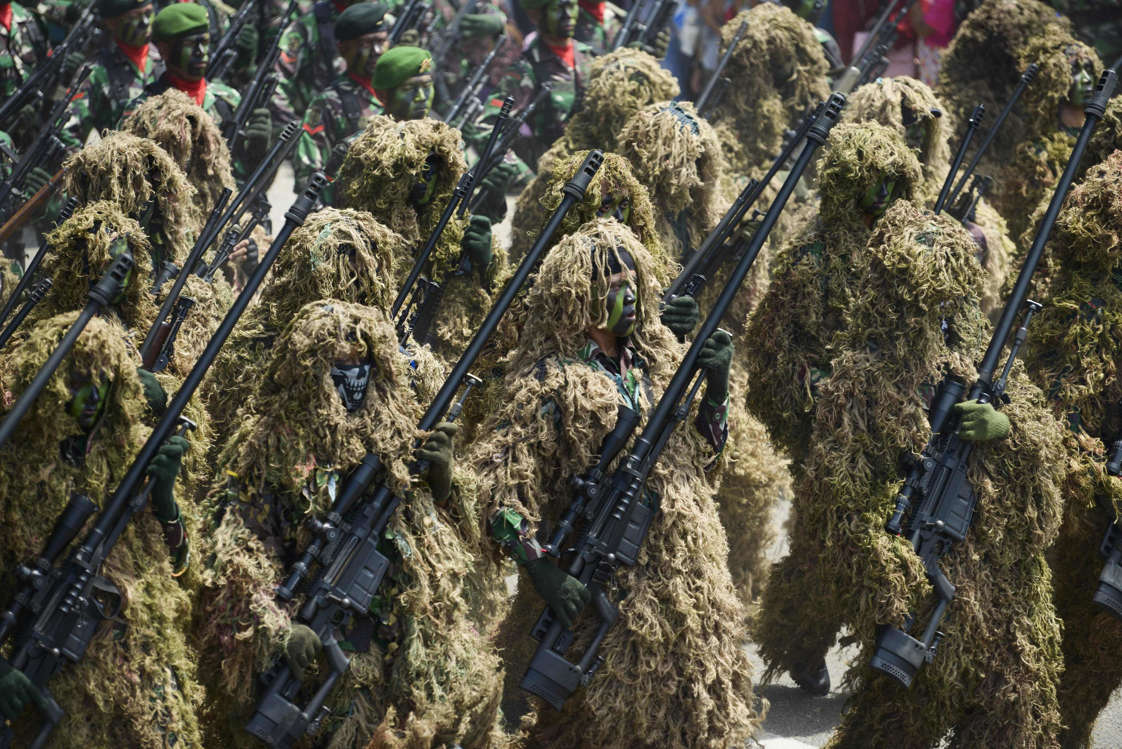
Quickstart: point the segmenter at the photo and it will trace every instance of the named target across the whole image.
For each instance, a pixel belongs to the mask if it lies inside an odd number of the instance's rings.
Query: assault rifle
[[[898,33],[898,24],[905,19],[916,0],[889,0],[876,20],[851,64],[836,82],[834,90],[847,94],[857,87],[879,75],[886,63],[885,57],[894,44]]]
[[[20,279],[0,314],[0,325],[5,322],[17,303],[19,299],[32,282],[49,249],[49,242],[44,237],[36,253],[24,269]],[[73,213],[79,201],[77,197],[73,196],[66,201],[57,218],[55,226],[61,226]]]
[[[612,41],[608,51],[614,51],[631,43],[637,25],[639,21],[639,17],[643,12],[646,6],[645,0],[635,0],[632,4],[626,15],[624,20]]]
[[[374,484],[381,464],[379,456],[369,452],[346,480],[325,518],[310,523],[315,537],[276,592],[280,601],[292,602],[301,583],[318,562],[318,574],[306,581],[304,603],[294,620],[311,627],[322,641],[331,672],[303,707],[296,703],[304,683],[284,664],[273,674],[245,730],[272,747],[288,747],[318,726],[326,711],[324,703],[349,666],[349,658],[340,646],[338,629],[348,618],[368,616],[370,603],[378,593],[390,561],[376,548],[401,501],[384,482]],[[419,430],[431,431],[445,416],[462,381],[547,248],[569,209],[583,198],[589,184],[602,162],[602,152],[593,151],[564,189],[564,198],[507,284],[419,423]]]
[[[1122,619],[1122,524],[1116,518],[1108,527],[1100,547],[1100,554],[1107,560],[1100,574],[1098,584],[1092,600],[1117,618]],[[1122,439],[1114,441],[1108,455],[1106,470],[1109,476],[1122,477]]]
[[[546,82],[542,87],[531,102],[519,112],[517,116],[509,120],[502,129],[500,138],[489,159],[485,164],[481,161],[479,181],[481,182],[488,174],[504,160],[506,155],[511,149],[516,139],[520,136],[522,127],[546,98],[551,94],[552,86]],[[472,212],[476,211],[480,205],[488,196],[491,188],[486,187],[476,192],[471,200],[469,208]]]
[[[388,45],[393,46],[399,43],[400,39],[404,32],[416,26],[420,19],[429,7],[420,0],[408,0],[400,14],[389,32]]]
[[[484,85],[485,79],[498,54],[508,39],[504,33],[498,40],[483,62],[478,66],[443,120],[450,125],[457,127],[456,120],[463,112],[468,101],[477,99]],[[467,122],[466,117],[464,123],[460,123],[460,127]]]
[[[13,318],[10,324],[6,326],[0,334],[0,350],[2,350],[15,332],[32,310],[47,294],[53,283],[50,278],[44,278],[37,282],[27,293],[27,299],[24,304]]]
[[[229,20],[226,29],[210,53],[210,62],[205,74],[207,80],[218,80],[222,78],[232,60],[238,56],[234,45],[239,34],[248,21],[250,13],[256,8],[257,0],[245,0]]]
[[[613,580],[620,566],[634,566],[658,510],[646,499],[644,485],[676,425],[684,419],[704,377],[697,360],[705,341],[717,330],[720,320],[735,297],[801,175],[839,117],[846,98],[838,93],[831,97],[808,132],[807,143],[699,331],[684,358],[627,456],[611,474],[605,476],[610,457],[602,453],[595,469],[574,481],[577,497],[566,516],[570,528],[578,518],[587,522],[571,551],[568,573],[587,586],[598,622],[584,652],[573,662],[564,655],[574,642],[573,631],[562,624],[547,606],[531,632],[540,642],[520,686],[559,709],[575,690],[588,683],[604,660],[598,652],[619,614],[617,604],[609,598]],[[550,554],[558,555],[569,532],[566,528],[551,543]],[[617,435],[611,443],[621,445],[626,441]]]
[[[197,362],[189,372],[113,494],[108,497],[94,526],[60,565],[54,563],[98,508],[86,497],[71,500],[39,558],[19,570],[22,585],[0,618],[0,646],[11,640],[9,665],[21,671],[31,682],[38,695],[44,720],[32,747],[40,749],[65,714],[48,690],[48,681],[68,663],[79,663],[103,622],[119,615],[120,596],[112,582],[101,575],[102,566],[134,515],[144,508],[149,490],[140,488],[147,469],[160,447],[183,424],[182,413],[293,230],[303,223],[327,181],[319,172],[286,214],[286,221],[261,262],[224,317]],[[12,747],[12,730],[0,732],[0,749]],[[114,278],[124,277],[123,255],[118,255],[110,267],[121,272]],[[117,605],[103,603],[107,592]]]
[[[267,106],[277,85],[278,75],[274,70],[276,61],[280,51],[280,41],[285,31],[292,22],[293,13],[296,6],[296,0],[289,0],[281,24],[266,53],[260,61],[252,82],[242,96],[240,103],[231,119],[222,124],[222,133],[232,153],[236,153],[237,142],[243,134],[245,124],[254,109]]]
[[[715,89],[719,81],[724,85],[728,83],[727,79],[722,79],[723,72],[732,56],[738,43],[747,30],[748,23],[746,19],[740,24],[721,58],[718,65],[714,70],[697,100],[695,106],[699,115],[704,115],[711,101]]]
[[[984,114],[984,105],[978,103],[967,123],[967,130],[953,160],[949,171],[933,209],[936,215],[941,212],[948,198],[952,184],[964,158],[966,152]]]
[[[965,381],[950,375],[943,382],[928,416],[932,433],[920,457],[913,464],[896,499],[894,512],[886,525],[887,532],[907,537],[921,560],[938,599],[919,639],[910,635],[911,619],[903,629],[886,626],[878,631],[876,650],[871,661],[871,666],[909,686],[923,663],[933,660],[942,633],[937,629],[955,595],[955,588],[939,567],[940,560],[965,538],[971,527],[978,498],[966,475],[973,444],[957,436],[958,420],[952,409],[967,391]],[[1092,98],[1085,108],[1086,120],[992,336],[967,398],[980,403],[991,403],[996,408],[1006,402],[1005,382],[1018,352],[1025,339],[1029,322],[1041,305],[1026,300],[1030,283],[1088,142],[1117,83],[1114,71],[1104,71]],[[1010,353],[1000,378],[993,380],[999,358],[1021,309],[1028,304],[1023,320],[1010,345]]]

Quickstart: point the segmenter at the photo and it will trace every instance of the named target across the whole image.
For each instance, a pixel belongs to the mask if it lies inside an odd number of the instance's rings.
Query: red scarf
[[[606,4],[604,0],[578,0],[578,4],[580,8],[596,19],[599,24],[603,26],[605,11]]]
[[[575,68],[575,46],[571,39],[567,41],[565,46],[560,47],[556,47],[542,40],[544,45],[555,55],[562,60],[569,69]]]
[[[346,73],[350,79],[360,85],[368,91],[371,96],[380,100],[383,98],[372,87],[371,79],[367,78],[362,78],[349,71]]]
[[[115,40],[118,47],[141,73],[145,73],[149,50],[149,43],[138,46],[127,45],[119,40]]]
[[[178,76],[169,69],[166,73],[171,86],[183,92],[193,99],[198,106],[202,106],[205,99],[206,89],[206,79],[202,78],[197,81],[189,81]]]
[[[7,31],[11,30],[13,11],[10,2],[4,2],[0,7],[0,22]]]
[[[348,6],[345,0],[333,0],[333,3],[332,3],[337,14],[341,14]]]

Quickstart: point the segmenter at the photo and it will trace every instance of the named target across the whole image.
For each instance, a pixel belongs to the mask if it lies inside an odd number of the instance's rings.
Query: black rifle
[[[737,45],[747,30],[748,22],[745,20],[741,22],[717,66],[714,70],[697,100],[695,105],[699,115],[704,115],[713,93]]]
[[[949,171],[933,209],[936,215],[941,212],[948,198],[952,185],[974,135],[981,122],[985,110],[984,105],[978,103],[968,121],[967,130],[953,160]]]
[[[976,217],[976,208],[980,200],[992,189],[994,182],[993,178],[988,176],[975,174],[970,187],[965,194],[960,196],[960,198],[953,207],[948,209],[948,213],[964,224],[975,221]]]
[[[855,88],[871,79],[873,71],[882,64],[882,59],[891,49],[898,33],[897,26],[907,15],[916,0],[888,0],[882,12],[877,18],[851,64],[836,82],[834,90],[848,94]],[[904,3],[896,13],[899,2]]]
[[[52,285],[52,280],[48,278],[43,278],[34,285],[27,294],[27,300],[7,326],[0,333],[0,350],[2,350],[23,321],[37,304],[45,297]]]
[[[244,0],[243,3],[229,20],[226,29],[210,53],[210,63],[206,71],[205,77],[208,81],[221,79],[230,63],[237,57],[237,51],[233,46],[241,30],[249,20],[249,16],[256,6],[256,0]]]
[[[636,40],[643,49],[650,48],[658,34],[666,27],[677,5],[676,0],[656,0],[654,7],[647,19],[641,23],[641,28],[637,36]]]
[[[315,536],[276,595],[283,601],[292,601],[300,584],[318,561],[320,572],[305,585],[305,602],[294,619],[312,628],[321,639],[332,671],[303,708],[295,703],[304,684],[285,664],[272,677],[245,729],[271,747],[288,747],[312,730],[323,717],[325,700],[349,667],[349,659],[339,645],[337,630],[350,616],[368,616],[370,602],[378,592],[390,561],[376,548],[401,501],[385,483],[373,484],[381,463],[378,456],[369,452],[346,480],[325,519],[311,524]],[[604,157],[600,151],[593,151],[564,189],[564,198],[500,295],[419,423],[419,430],[432,430],[445,416],[460,385],[551,241],[569,209],[581,200]]]
[[[5,322],[17,303],[20,297],[32,282],[48,251],[49,245],[45,237],[32,259],[27,265],[17,285],[0,313],[0,325]],[[57,218],[55,226],[60,226],[72,215],[78,204],[78,198],[72,196],[66,201]]]
[[[484,80],[496,58],[507,40],[505,33],[499,38],[494,47],[480,65],[476,67],[475,71],[463,89],[446,116],[443,121],[456,128],[455,120],[463,111],[468,101],[478,98],[484,84]]]
[[[87,303],[60,342],[0,425],[0,448],[10,439],[20,421],[25,415],[76,342],[78,338],[91,319],[120,294],[127,276],[134,266],[134,259],[127,250],[116,256],[98,281],[89,291]]]
[[[1116,518],[1108,527],[1099,550],[1101,555],[1107,560],[1100,574],[1098,585],[1093,596],[1093,601],[1104,608],[1117,618],[1122,619],[1122,525]],[[1107,458],[1106,471],[1108,475],[1116,477],[1122,476],[1122,438],[1113,442]]]
[[[608,51],[614,51],[631,43],[635,34],[635,30],[639,22],[639,17],[643,13],[646,3],[642,0],[634,0],[626,15],[623,23],[620,27],[612,42]]]
[[[87,63],[82,66],[63,98],[59,100],[50,114],[45,125],[31,145],[24,153],[9,175],[0,186],[0,216],[6,218],[12,214],[18,205],[14,201],[17,191],[33,168],[41,166],[48,162],[53,152],[61,150],[61,143],[58,139],[57,132],[62,127],[71,99],[91,71],[91,65]]]
[[[938,600],[919,640],[909,634],[911,620],[904,630],[887,626],[879,628],[872,666],[909,687],[922,664],[933,659],[942,634],[938,629],[956,590],[939,567],[939,560],[966,536],[972,524],[977,497],[966,476],[973,444],[957,436],[958,420],[951,410],[967,391],[965,382],[951,375],[944,380],[928,417],[933,432],[919,459],[912,466],[896,499],[894,513],[885,526],[888,532],[907,536],[923,563]],[[998,407],[1006,402],[1005,381],[1027,333],[1028,323],[1040,305],[1028,300],[1024,319],[1010,346],[1010,353],[1000,378],[994,382],[995,371],[1004,346],[1027,299],[1031,280],[1093,131],[1103,114],[1117,80],[1113,71],[1105,71],[1089,104],[1085,107],[1086,120],[992,336],[967,398]]]
[[[180,329],[190,309],[197,303],[192,297],[180,296],[177,300],[168,325],[168,331],[155,359],[151,364],[145,361],[145,368],[152,372],[160,372],[167,368],[174,353],[174,346]]]
[[[731,275],[681,363],[629,453],[611,475],[603,475],[610,458],[602,454],[594,471],[575,482],[577,511],[569,519],[569,526],[579,516],[588,521],[573,549],[567,572],[588,588],[598,622],[589,643],[576,662],[564,657],[573,642],[573,635],[547,606],[532,631],[539,645],[519,686],[560,709],[574,691],[589,682],[603,661],[598,651],[618,617],[618,607],[609,597],[612,581],[620,566],[634,566],[657,511],[644,497],[644,484],[676,425],[684,418],[705,374],[699,371],[698,357],[706,340],[717,330],[721,317],[729,307],[801,175],[839,117],[846,100],[842,94],[834,94],[808,132],[806,144],[746,250]],[[555,537],[550,552],[557,555],[567,532]],[[626,441],[616,436],[614,443]]]
[[[389,46],[394,46],[399,42],[402,35],[405,31],[415,26],[420,18],[427,8],[420,0],[409,0],[403,8],[401,13],[396,20],[389,33],[388,42]]]
[[[286,214],[286,222],[185,379],[112,495],[106,500],[98,520],[79,546],[57,567],[53,562],[81,529],[83,523],[97,509],[89,499],[69,505],[39,560],[24,568],[23,583],[7,610],[0,617],[0,645],[12,639],[10,665],[24,673],[39,693],[45,720],[33,747],[42,747],[64,713],[47,689],[48,682],[65,664],[79,662],[104,620],[116,616],[117,611],[108,611],[99,599],[108,584],[110,592],[116,588],[99,573],[117,539],[147,500],[148,490],[139,490],[147,470],[160,447],[183,422],[181,414],[294,229],[301,224],[314,206],[326,181],[321,172],[314,174],[308,187]],[[11,730],[0,734],[0,749],[11,747]],[[118,263],[124,255],[119,255],[113,262]]]
[[[254,109],[267,106],[278,81],[278,76],[274,69],[280,50],[280,40],[292,19],[293,12],[296,6],[296,0],[289,0],[277,33],[259,64],[253,80],[243,95],[238,107],[229,121],[222,122],[222,133],[228,144],[230,152],[235,154],[238,141],[243,134],[246,121]]]
[[[547,83],[543,86],[527,106],[521,110],[517,116],[509,120],[503,128],[501,136],[488,162],[480,167],[479,182],[484,179],[490,171],[502,163],[506,155],[511,149],[515,140],[519,137],[522,127],[533,114],[538,106],[549,96],[552,90],[551,85]],[[476,192],[469,205],[469,209],[474,212],[487,197],[491,188],[487,187]]]
[[[991,127],[990,127],[966,169],[950,194],[948,201],[953,204],[985,154],[1021,96],[1035,77],[1039,69],[1039,64],[1033,63],[1026,68],[1009,100]]]

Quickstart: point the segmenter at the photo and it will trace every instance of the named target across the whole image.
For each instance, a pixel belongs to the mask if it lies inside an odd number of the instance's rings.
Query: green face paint
[[[390,115],[398,120],[414,120],[426,118],[431,110],[434,92],[433,82],[430,74],[423,74],[410,78],[391,92],[387,109]]]
[[[860,204],[863,213],[878,218],[884,214],[896,195],[896,180],[892,178],[885,178],[878,183],[871,185],[861,197]]]
[[[109,250],[110,257],[115,258],[121,254],[128,251],[127,239],[119,236],[112,244]],[[134,269],[130,268],[125,277],[121,286],[121,291],[111,302],[117,304],[123,301],[126,292],[132,280]]]
[[[79,375],[72,377],[69,387],[72,397],[66,406],[68,414],[75,419],[82,430],[88,432],[92,430],[102,416],[106,405],[110,387],[110,382],[107,376],[100,374],[96,383],[87,375]]]
[[[597,211],[597,217],[612,217],[624,224],[628,223],[631,213],[631,201],[629,197],[615,193],[608,193],[603,198],[600,206]]]
[[[113,34],[114,38],[127,46],[140,47],[148,42],[150,30],[154,15],[152,5],[147,5],[124,14],[118,21]]]
[[[388,38],[387,32],[382,31],[364,35],[356,40],[356,44],[350,48],[344,57],[348,71],[361,78],[368,80],[372,78],[377,61],[385,51]]]
[[[575,0],[551,0],[542,10],[542,16],[543,32],[552,37],[560,39],[570,39],[573,35],[578,15],[578,6]]]
[[[608,294],[606,302],[609,316],[605,327],[618,337],[627,337],[633,333],[637,324],[636,297],[629,281],[622,281],[618,284],[613,284]]]
[[[1093,63],[1089,60],[1073,60],[1072,65],[1072,77],[1068,95],[1068,102],[1072,107],[1083,108],[1090,99],[1093,93],[1095,82]]]
[[[169,68],[177,75],[190,81],[198,81],[204,77],[209,60],[209,32],[201,31],[196,33],[183,36],[173,41],[169,58],[166,62]]]

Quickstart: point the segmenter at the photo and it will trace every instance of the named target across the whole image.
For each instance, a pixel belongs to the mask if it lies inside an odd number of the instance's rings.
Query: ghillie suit
[[[651,55],[644,51],[630,48],[622,48],[595,58],[589,63],[589,73],[584,83],[582,105],[566,124],[564,132],[542,157],[539,163],[538,174],[548,169],[554,160],[567,157],[576,152],[597,149],[608,152],[617,150],[617,136],[629,119],[644,106],[675,99],[681,93],[676,79]]]
[[[145,228],[152,241],[155,267],[164,259],[183,264],[194,239],[202,229],[202,218],[195,209],[195,191],[187,177],[171,157],[153,141],[123,132],[112,132],[95,144],[89,145],[69,157],[65,163],[67,169],[62,185],[64,194],[78,197],[81,206],[99,200],[107,200],[117,204],[121,211],[139,220],[149,200],[155,200],[153,213]]]
[[[1064,674],[1058,687],[1063,724],[1062,747],[1089,747],[1093,723],[1122,679],[1122,669],[1116,656],[1122,646],[1122,623],[1091,601],[1105,560],[1097,553],[1106,529],[1122,510],[1122,481],[1105,474],[1103,460],[1105,449],[1122,436],[1122,355],[1117,344],[1122,336],[1122,291],[1118,286],[1122,241],[1122,152],[1116,152],[1104,163],[1091,169],[1085,181],[1070,192],[1047,249],[1053,272],[1048,286],[1035,296],[1044,306],[1030,333],[1024,361],[1035,383],[1046,393],[1055,416],[1063,421],[1069,454],[1066,470],[1064,517],[1058,540],[1048,555],[1055,579],[1055,604],[1063,625]]]
[[[10,296],[14,291],[19,282],[19,277],[16,273],[12,263],[6,261],[0,260],[0,305],[6,304]]]
[[[761,720],[751,693],[750,666],[740,646],[747,612],[734,593],[726,562],[727,543],[704,466],[713,460],[713,445],[686,423],[673,436],[647,485],[661,504],[636,567],[621,569],[614,584],[628,593],[619,605],[621,615],[599,651],[605,661],[585,689],[570,697],[562,713],[543,707],[529,742],[538,747],[721,747],[742,745]],[[532,526],[554,527],[568,504],[567,482],[593,464],[599,444],[615,425],[620,404],[647,412],[675,370],[685,350],[658,320],[658,286],[651,272],[652,257],[630,232],[612,219],[593,222],[560,242],[543,261],[520,322],[522,333],[506,383],[507,396],[486,423],[472,450],[472,465],[479,473],[481,503],[491,504],[483,521],[490,528],[496,509],[520,514]],[[586,329],[604,326],[609,267],[619,247],[634,259],[633,287],[637,298],[637,326],[627,342],[635,353],[632,387],[583,358],[588,345]],[[507,612],[499,640],[507,670],[507,698],[511,699],[535,644],[528,634],[544,604],[524,579]]]
[[[922,170],[914,154],[892,130],[870,121],[862,124],[842,123],[832,129],[819,164],[820,211],[815,220],[778,252],[772,263],[772,280],[749,323],[747,335],[749,388],[748,409],[765,424],[773,441],[793,459],[793,469],[797,472],[810,447],[818,383],[829,376],[831,337],[845,326],[845,311],[849,306],[855,266],[871,234],[870,218],[861,211],[860,196],[889,178],[897,181],[896,197],[910,199],[921,186]]]
[[[121,123],[121,130],[155,142],[168,153],[185,174],[196,191],[195,209],[197,213],[195,222],[202,225],[225,187],[235,189],[229,149],[215,121],[182,92],[173,88],[160,95],[148,99]]]
[[[672,258],[685,262],[688,253],[696,251],[727,209],[727,175],[722,167],[723,159],[716,134],[705,120],[697,116],[692,104],[653,104],[640,110],[626,125],[619,136],[620,152],[634,164],[637,178],[648,188],[653,204],[662,208],[656,212],[659,235]],[[745,362],[750,344],[735,348],[737,355],[733,377],[728,462],[722,472],[717,500],[730,540],[730,569],[740,591],[749,602],[762,588],[768,568],[765,553],[772,538],[771,509],[789,484],[785,460],[777,455],[759,421],[748,415],[743,395],[748,385]],[[766,291],[769,252],[764,247],[725,317],[725,327],[742,342],[751,311]],[[702,311],[712,307],[736,261],[727,257],[706,285],[699,301]]]
[[[1043,554],[1060,527],[1064,453],[1060,429],[1018,363],[1008,381],[1010,433],[1003,439],[976,444],[967,477],[979,497],[968,536],[940,560],[940,567],[958,590],[940,629],[945,633],[932,662],[925,664],[910,688],[867,666],[880,625],[902,627],[911,613],[926,622],[934,596],[910,542],[883,530],[898,491],[900,459],[919,452],[931,432],[926,419],[929,401],[947,371],[971,382],[991,331],[978,303],[977,265],[970,236],[950,220],[898,201],[880,222],[859,264],[863,266],[846,317],[847,326],[835,339],[831,378],[820,387],[814,430],[816,439],[800,482],[790,556],[775,571],[765,599],[763,629],[771,627],[765,658],[773,670],[801,657],[798,651],[817,644],[824,654],[840,625],[849,625],[861,652],[845,681],[857,688],[828,747],[935,747],[950,732],[950,747],[1054,747],[1060,724],[1055,688],[1061,669],[1059,624],[1053,608],[1051,576]]]
[[[749,10],[741,12],[722,27],[722,55],[742,21],[747,20],[748,26],[725,70],[725,76],[732,82],[709,117],[717,132],[729,164],[729,173],[739,176],[761,177],[782,148],[784,130],[792,125],[811,107],[826,99],[830,91],[827,75],[829,66],[811,24],[784,7],[770,3],[760,3]]]
[[[241,727],[256,703],[255,678],[275,661],[287,636],[291,613],[275,601],[274,589],[311,538],[302,518],[324,514],[332,503],[335,488],[369,450],[379,455],[390,487],[404,499],[379,547],[392,563],[372,616],[343,623],[344,635],[353,650],[350,670],[327,701],[332,710],[315,745],[335,747],[385,747],[490,746],[498,743],[499,661],[470,619],[463,583],[475,560],[453,529],[449,509],[436,504],[426,482],[410,479],[408,469],[422,405],[412,390],[408,359],[401,355],[393,326],[381,310],[334,300],[321,300],[305,306],[276,341],[255,393],[242,410],[238,427],[225,444],[220,464],[224,483],[215,487],[211,561],[197,619],[201,648],[212,661],[214,710],[230,723],[224,746],[244,735]],[[361,405],[348,414],[330,373],[334,360],[372,361],[371,375]],[[323,671],[310,677],[318,685]]]
[[[171,745],[190,747],[203,746],[196,715],[204,699],[196,677],[197,655],[187,641],[185,627],[191,612],[190,599],[172,574],[160,524],[147,508],[132,520],[103,567],[103,574],[121,590],[123,607],[119,618],[105,623],[80,662],[66,667],[48,685],[66,714],[51,736],[51,746],[78,749],[99,746],[162,748]],[[47,534],[74,492],[82,493],[99,503],[116,487],[149,433],[143,425],[145,397],[133,355],[123,341],[124,332],[112,321],[94,317],[4,449],[0,470],[0,505],[6,509],[0,535],[0,600],[9,601],[15,590],[14,569],[38,553]],[[74,312],[40,321],[19,345],[6,352],[4,381],[0,385],[8,405],[25,387],[77,317]],[[99,381],[103,375],[109,383],[102,415],[88,434],[68,412],[68,404],[83,378]],[[38,730],[38,713],[32,705],[16,725],[18,747],[30,745],[30,730]]]
[[[336,184],[336,195],[340,207],[369,211],[376,219],[401,236],[417,253],[435,227],[461,175],[466,169],[459,131],[432,119],[397,122],[383,115],[368,119],[365,131],[353,142],[342,165]],[[463,219],[452,217],[431,256],[425,273],[444,288],[443,303],[430,335],[433,350],[446,361],[456,361],[490,308],[492,290],[499,290],[506,271],[505,254],[493,242],[494,254],[481,285],[477,270],[461,275],[455,273],[461,253],[461,245],[468,222],[466,214]],[[427,201],[418,209],[411,196],[424,178],[427,161],[431,166],[435,184]],[[411,252],[395,281],[400,286],[411,265]]]
[[[857,89],[850,98],[843,113],[843,121],[850,122],[874,121],[890,127],[904,140],[917,156],[923,169],[923,181],[917,191],[916,201],[929,208],[934,206],[949,172],[952,158],[951,141],[958,137],[943,104],[925,83],[914,78],[900,76],[889,78],[880,78]],[[1002,303],[1001,290],[1010,269],[1011,256],[1017,251],[1004,220],[983,198],[976,207],[974,220],[968,222],[967,226],[975,237],[983,267],[987,272],[981,301],[984,312],[999,309]]]

